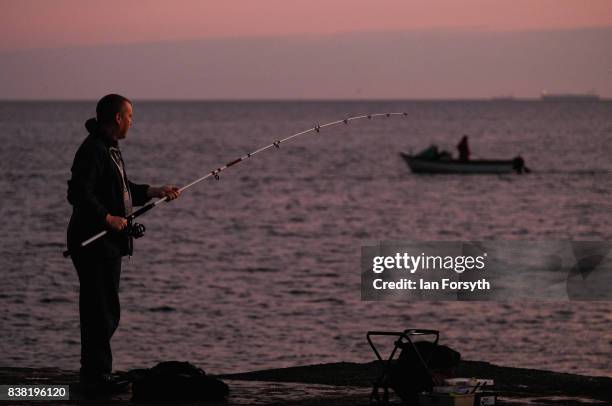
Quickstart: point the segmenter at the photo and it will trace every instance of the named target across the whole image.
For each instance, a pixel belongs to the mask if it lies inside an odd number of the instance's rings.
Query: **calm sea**
[[[441,341],[459,350],[466,359],[484,360],[504,365],[612,376],[612,302],[506,302],[502,303],[406,302],[360,302],[360,246],[378,240],[611,240],[612,232],[612,102],[573,103],[458,101],[454,102],[135,102],[135,125],[121,145],[130,178],[136,182],[184,184],[237,157],[292,133],[352,115],[373,112],[407,112],[409,116],[357,121],[303,137],[263,153],[222,173],[220,181],[208,180],[186,192],[180,200],[157,208],[142,218],[148,234],[137,242],[135,255],[124,263],[121,284],[122,320],[113,342],[116,369],[149,366],[160,360],[189,360],[212,372],[232,372],[325,362],[373,360],[364,333],[373,329],[432,328],[442,330]],[[2,103],[0,107],[1,226],[0,365],[29,367],[48,366],[79,368],[78,283],[71,262],[61,256],[71,209],[66,200],[66,183],[74,153],[86,134],[82,123],[94,113],[95,102]],[[414,176],[397,153],[415,151],[434,143],[452,151],[462,134],[469,134],[474,157],[510,158],[520,153],[534,172],[526,176]]]

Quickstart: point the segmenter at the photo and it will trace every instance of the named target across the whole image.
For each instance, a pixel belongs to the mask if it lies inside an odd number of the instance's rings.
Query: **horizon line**
[[[291,102],[441,102],[464,101],[486,101],[497,102],[530,101],[545,101],[549,103],[555,101],[543,100],[541,96],[533,97],[519,97],[491,96],[489,97],[475,97],[421,98],[301,98],[208,98],[129,98],[134,102],[175,102],[179,103],[186,102]],[[60,102],[73,103],[96,102],[100,99],[88,98],[42,98],[38,99],[30,98],[14,98],[10,99],[0,99],[0,103],[13,103]],[[593,102],[604,101],[612,101],[612,97],[597,95],[598,99],[589,101]],[[582,93],[568,93],[571,95],[582,95]]]

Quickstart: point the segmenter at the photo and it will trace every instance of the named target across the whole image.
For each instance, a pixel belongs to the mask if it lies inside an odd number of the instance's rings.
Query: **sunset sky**
[[[0,0],[0,74],[0,86],[7,88],[1,98],[92,98],[105,89],[115,89],[143,75],[155,81],[160,91],[150,92],[146,84],[126,86],[135,98],[332,98],[357,97],[394,98],[483,97],[499,95],[534,96],[543,90],[580,92],[593,91],[605,96],[612,96],[612,52],[605,45],[612,29],[612,1],[608,0],[376,0],[330,0],[326,1],[282,0],[214,1],[182,0],[104,1],[82,0]],[[330,82],[318,91],[316,86],[325,76],[325,70],[314,67],[322,74],[312,75],[313,65],[303,71],[288,59],[306,52],[317,54],[319,47],[326,56],[334,54],[330,74],[334,77],[361,64],[359,57],[377,56],[385,59],[385,67],[379,60],[378,70],[392,72],[394,63],[407,64],[406,56],[417,52],[421,66],[412,73],[423,76],[412,80],[428,83],[431,90],[407,87],[400,94],[392,93],[393,86],[383,81],[380,88],[347,82],[336,88]],[[452,69],[432,75],[427,67],[445,61],[440,52],[482,48],[482,53],[471,53],[470,69],[481,69],[484,77],[493,76],[498,67],[493,63],[496,39],[500,39],[516,56],[516,70],[511,77],[498,77],[497,85],[473,83],[469,89],[461,86],[462,78],[452,81]],[[166,66],[177,48],[201,43],[207,53],[190,59],[190,66],[174,58],[173,72],[194,77],[193,65],[206,69],[220,84],[211,92],[194,93],[187,82],[177,88],[158,68],[156,61]],[[123,76],[119,81],[102,71],[94,78],[88,76],[88,54],[105,60],[116,53],[116,46],[130,48],[116,62],[115,74]],[[261,88],[258,73],[274,68],[283,77],[286,70],[293,69],[292,78],[302,81],[308,92],[296,88],[288,89],[285,82],[267,82],[276,89]],[[547,76],[533,78],[533,68],[520,68],[537,60],[539,65],[548,63],[559,68],[559,72],[551,72],[550,84],[544,83]],[[267,43],[277,51],[267,56],[279,58],[265,66],[259,62],[254,67],[240,60],[253,62],[252,48],[268,52]],[[373,47],[379,47],[386,34],[396,35],[397,52],[378,53]],[[542,50],[532,46],[541,39],[543,46],[557,48],[548,62],[541,58]],[[212,59],[242,66],[242,71],[233,66],[230,77],[222,75],[226,67],[210,65]],[[75,80],[68,91],[55,83]],[[460,57],[454,57],[446,61],[451,64],[464,65]],[[350,44],[364,43],[357,55]],[[564,72],[564,54],[570,66],[571,72]],[[48,69],[35,69],[27,64],[44,64]],[[335,40],[344,48],[328,49]],[[77,68],[73,66],[81,57],[84,65]],[[365,71],[355,79],[364,81]],[[579,67],[576,58],[583,59]],[[597,60],[583,60],[592,56]],[[524,41],[524,53],[520,41]]]

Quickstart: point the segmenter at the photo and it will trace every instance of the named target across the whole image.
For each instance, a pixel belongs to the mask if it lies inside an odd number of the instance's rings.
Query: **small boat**
[[[575,94],[550,94],[543,92],[541,96],[541,101],[558,101],[581,102],[595,102],[600,101],[599,95],[593,93]]]
[[[413,173],[446,174],[490,174],[519,173],[524,173],[528,172],[522,157],[518,156],[509,160],[474,160],[464,161],[453,159],[435,159],[416,156],[400,153],[400,154],[410,168]]]

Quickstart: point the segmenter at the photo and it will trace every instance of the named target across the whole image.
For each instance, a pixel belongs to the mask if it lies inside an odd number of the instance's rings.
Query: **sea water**
[[[298,131],[353,115],[378,112],[406,112],[408,116],[356,121],[297,138],[256,156],[186,191],[178,201],[159,206],[140,219],[148,227],[145,237],[137,241],[134,257],[124,260],[121,281],[121,324],[112,342],[116,369],[146,367],[162,360],[188,360],[214,373],[342,361],[368,362],[374,358],[365,339],[367,330],[440,329],[441,342],[459,350],[466,359],[484,360],[503,365],[612,376],[612,304],[605,302],[361,302],[360,297],[360,245],[383,240],[609,240],[612,236],[612,102],[587,103],[524,101],[320,102],[134,102],[134,126],[121,144],[129,178],[134,182],[183,185],[240,156]],[[0,102],[0,152],[1,218],[0,365],[29,367],[52,366],[76,370],[79,360],[78,281],[70,260],[62,257],[70,208],[65,195],[73,155],[86,134],[82,123],[94,114],[95,102]],[[443,176],[411,174],[398,153],[422,150],[433,143],[452,152],[463,134],[469,134],[473,158],[510,158],[521,154],[533,172],[529,175]]]

